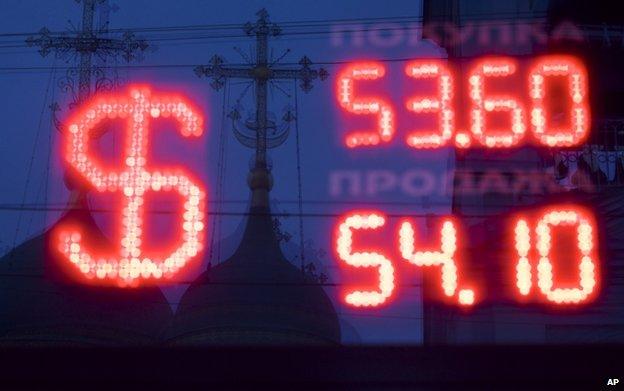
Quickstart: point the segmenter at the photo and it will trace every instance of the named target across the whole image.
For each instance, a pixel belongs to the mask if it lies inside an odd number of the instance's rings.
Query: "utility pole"
[[[267,171],[267,129],[270,125],[267,119],[268,109],[267,105],[268,83],[272,80],[291,80],[295,79],[300,81],[300,86],[304,92],[308,92],[312,87],[312,81],[318,78],[324,80],[329,74],[323,69],[316,70],[311,68],[311,62],[305,55],[299,62],[300,68],[296,69],[280,68],[275,67],[273,63],[269,63],[268,54],[268,39],[279,35],[281,31],[279,26],[270,22],[268,13],[264,8],[255,14],[259,17],[255,24],[249,23],[245,24],[244,28],[245,34],[256,37],[256,51],[255,62],[249,67],[225,67],[223,58],[217,55],[213,56],[208,65],[195,67],[195,72],[200,77],[205,76],[211,78],[211,85],[216,91],[224,86],[227,79],[244,79],[251,80],[255,86],[256,115],[255,122],[252,129],[255,133],[255,162],[253,171]]]

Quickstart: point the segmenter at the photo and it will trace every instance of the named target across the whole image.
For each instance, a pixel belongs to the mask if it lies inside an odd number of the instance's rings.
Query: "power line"
[[[171,69],[180,68],[194,68],[201,64],[193,63],[179,64],[163,64],[141,65],[121,65],[101,66],[98,68],[107,69],[126,69],[130,70],[137,69],[152,69],[167,68]],[[0,72],[9,71],[48,71],[54,69],[65,70],[75,68],[71,66],[64,67],[60,66],[53,67],[51,66],[10,66],[8,67],[0,67]],[[436,60],[440,60],[440,56],[422,56],[417,55],[410,57],[380,58],[375,58],[375,62],[408,62],[417,59],[428,60],[426,59]],[[314,61],[314,65],[327,65],[325,66],[352,64],[355,60],[349,59],[343,60],[332,60]],[[534,58],[535,54],[520,54],[512,56],[515,58]],[[471,60],[480,56],[454,56],[452,60],[463,59],[467,59]],[[298,62],[281,62],[280,65],[293,66],[299,66]],[[240,67],[249,65],[244,63],[228,63],[228,65]]]
[[[302,213],[294,212],[272,212],[267,215],[274,217],[295,217],[318,218],[330,218],[343,217],[346,213],[334,213],[328,212],[324,213],[318,212],[306,212]],[[40,207],[0,206],[0,210],[7,211],[29,211],[52,212],[64,212],[68,210],[68,207]],[[381,213],[390,218],[415,217],[426,218],[434,216],[447,216],[451,213],[394,213],[379,211]],[[243,211],[227,211],[223,212],[213,211],[206,211],[205,215],[222,216],[266,216],[266,213],[258,213]],[[459,217],[479,218],[496,217],[502,213],[454,213],[453,215]],[[89,208],[80,209],[79,207],[72,210],[96,213],[120,213],[120,211],[115,209]],[[163,215],[176,214],[180,214],[180,210],[147,210],[146,213]],[[609,213],[607,216],[612,217],[624,218],[624,213]],[[495,205],[491,207],[499,207],[499,205]],[[528,207],[531,205],[524,205]]]
[[[301,156],[299,122],[298,97],[296,80],[293,80],[295,107],[295,125],[296,135],[295,139],[296,145],[296,159],[297,181],[298,198],[297,201],[298,212],[300,216],[298,221],[299,229],[300,253],[300,265],[302,273],[304,272],[305,264],[305,251],[304,230],[303,217],[302,219],[303,210],[302,179]]]
[[[274,23],[287,28],[296,27],[331,27],[337,24],[369,24],[387,22],[392,22],[396,23],[405,22],[420,22],[424,21],[424,17],[420,15],[407,16],[356,18],[322,19],[314,20],[284,21]],[[204,31],[217,30],[240,30],[245,26],[240,23],[226,23],[224,24],[206,24],[139,27],[107,28],[107,33],[123,33],[127,31],[131,31],[135,33],[150,32]],[[544,19],[547,14],[543,12],[538,13],[537,12],[501,12],[467,15],[470,21],[475,20],[480,21],[484,20],[490,23],[495,24],[501,21],[512,20],[516,21],[521,17],[525,16],[530,17],[528,20]],[[5,33],[0,33],[0,37],[23,37],[37,34],[40,32],[9,32]],[[49,34],[56,35],[61,35],[66,31],[53,31]],[[492,17],[498,18],[492,21]],[[602,24],[599,28],[603,28]]]
[[[420,206],[424,203],[421,199],[410,201],[391,200],[385,201],[364,200],[366,199],[354,200],[352,199],[347,201],[335,200],[302,200],[302,204],[315,205],[352,205],[397,206]],[[22,207],[27,208],[46,208],[63,207],[67,206],[67,201],[58,201],[60,202],[36,203],[0,203],[0,210],[14,210]],[[506,203],[498,202],[493,205],[482,205],[478,203],[467,202],[463,205],[470,206],[475,206],[487,208],[490,207],[495,208],[507,206],[518,206],[519,202],[512,202]],[[220,200],[210,199],[206,201],[209,204],[237,204],[248,205],[250,200]],[[445,201],[427,200],[428,205],[441,206],[449,205],[450,201]],[[280,204],[298,204],[299,200],[278,200]],[[535,197],[545,197],[550,196],[553,194],[528,194]],[[593,193],[586,193],[591,195]]]
[[[386,32],[410,30],[421,30],[420,26],[416,29],[412,26],[390,26],[366,28],[353,28],[337,29],[335,24],[327,24],[326,27],[335,27],[328,30],[282,31],[279,36],[286,37],[306,36],[318,35],[322,36],[328,34],[374,32]],[[229,38],[248,38],[248,34],[242,33],[233,34],[228,33],[224,34],[200,35],[174,36],[156,35],[151,37],[147,36],[146,40],[153,42],[180,41],[181,40],[209,40]],[[578,24],[578,28],[585,30],[585,35],[600,38],[604,37],[605,26],[601,24]],[[515,18],[509,18],[510,22],[505,22],[501,19],[494,21],[488,21],[484,23],[480,23],[480,26],[490,26],[515,25],[522,22]],[[0,48],[13,48],[28,47],[27,43],[20,40],[6,40],[0,42],[6,45],[0,45]],[[191,31],[197,31],[181,28],[162,29],[162,32]],[[407,19],[403,22],[420,22],[423,20],[413,19]],[[161,31],[156,28],[144,31]],[[140,32],[142,29],[132,29],[133,32]],[[63,33],[53,33],[53,35],[62,36]],[[312,25],[309,27],[319,27],[322,25]],[[241,29],[240,24],[234,28]],[[14,33],[19,35],[23,35],[27,33]],[[616,28],[619,26],[611,26],[611,28]],[[203,30],[210,30],[208,27]],[[548,27],[545,23],[543,27]],[[36,33],[28,33],[32,35]]]
[[[278,22],[273,22],[281,26],[296,27],[307,27],[330,26],[336,23],[343,23],[347,24],[356,23],[378,23],[381,21],[412,21],[417,22],[423,20],[422,16],[398,16],[396,17],[382,17],[360,18],[329,19],[309,20]],[[159,32],[172,31],[233,30],[242,30],[245,24],[239,23],[227,23],[225,24],[207,24],[185,25],[156,26],[148,27],[135,27],[113,28],[107,29],[107,33],[123,33],[127,31],[138,32]],[[17,36],[17,37],[34,35],[40,32],[9,32],[7,33],[0,33],[0,37],[5,37]],[[59,35],[65,33],[65,31],[54,31],[49,34]]]
[[[277,22],[282,26],[287,27],[280,31],[280,35],[319,34],[347,32],[359,32],[404,30],[407,26],[387,26],[363,29],[351,28],[344,30],[333,29],[329,31],[311,30],[313,31],[297,30],[287,31],[291,28],[331,27],[350,25],[358,26],[372,24],[384,24],[384,22],[405,23],[424,22],[423,17],[416,16],[361,18],[345,19],[328,19],[315,21],[289,22]],[[153,32],[160,33],[195,32],[219,30],[242,30],[244,26],[240,24],[205,24],[201,25],[182,25],[147,27],[131,27],[111,29],[107,29],[107,34],[122,33],[129,31],[136,33],[146,33]],[[529,22],[541,22],[546,20],[546,14],[522,13],[487,14],[487,18],[469,18],[468,23],[479,21],[479,26],[489,26],[512,25]],[[615,29],[619,31],[620,25],[590,24],[576,23],[575,27],[588,30],[593,29],[603,34],[605,29]],[[0,33],[0,37],[21,37],[39,34],[39,32],[15,32],[11,33]],[[224,35],[224,34],[200,37],[201,38],[215,38],[248,37],[245,33]],[[65,35],[66,31],[55,31],[48,34],[60,36]],[[512,15],[504,17],[493,19],[491,17],[500,15]],[[8,41],[4,43],[23,43],[19,40]],[[524,14],[532,17],[529,19],[521,19]],[[431,20],[436,24],[441,21]],[[550,26],[544,23],[544,27]]]

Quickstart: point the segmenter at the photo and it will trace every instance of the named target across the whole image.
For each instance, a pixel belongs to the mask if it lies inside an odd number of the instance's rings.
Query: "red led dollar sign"
[[[146,169],[150,121],[159,117],[171,117],[179,122],[179,129],[184,136],[199,136],[202,132],[203,118],[186,100],[178,96],[152,95],[148,89],[143,87],[132,87],[128,95],[117,95],[97,96],[85,105],[68,121],[67,136],[65,144],[65,160],[99,192],[119,192],[122,196],[121,217],[119,221],[121,233],[120,247],[117,256],[107,257],[90,252],[84,246],[81,235],[81,227],[62,226],[59,230],[60,249],[65,258],[78,269],[81,274],[88,278],[112,282],[122,285],[136,285],[140,282],[155,281],[175,275],[202,247],[204,190],[186,174],[179,170],[150,171]],[[184,200],[184,208],[180,213],[180,225],[183,230],[181,243],[174,249],[157,257],[147,257],[142,239],[143,235],[144,194],[148,191],[176,191]],[[126,133],[124,166],[118,171],[104,170],[89,153],[89,139],[93,129],[104,121],[120,117],[125,120]]]

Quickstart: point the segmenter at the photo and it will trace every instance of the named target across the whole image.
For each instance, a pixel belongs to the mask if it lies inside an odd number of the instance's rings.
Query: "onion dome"
[[[183,296],[168,334],[168,343],[172,345],[249,345],[338,344],[340,340],[340,326],[337,315],[330,300],[321,286],[305,277],[303,272],[284,257],[274,233],[268,202],[268,192],[272,184],[271,174],[265,169],[255,167],[250,174],[247,181],[252,189],[251,208],[240,245],[231,257],[218,265],[210,267],[194,281]]]
[[[52,240],[57,235],[52,235],[59,224],[76,224],[89,234],[89,242],[110,245],[96,224],[88,210],[84,194],[65,215],[47,231],[23,243],[0,259],[0,345],[63,346],[104,346],[145,345],[158,343],[172,316],[171,308],[158,287],[132,288],[106,287],[79,283],[68,278],[66,269],[70,266],[61,256]]]

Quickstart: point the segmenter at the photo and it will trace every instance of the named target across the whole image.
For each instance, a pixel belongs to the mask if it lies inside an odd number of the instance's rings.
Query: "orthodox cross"
[[[318,78],[324,80],[329,74],[323,69],[316,70],[311,68],[311,61],[305,56],[299,60],[299,69],[279,68],[275,67],[276,63],[269,63],[268,52],[268,41],[270,36],[278,36],[281,31],[279,26],[270,22],[268,13],[264,8],[257,13],[258,19],[255,24],[249,23],[245,24],[244,30],[247,35],[256,37],[256,50],[255,63],[250,67],[224,67],[224,58],[214,54],[208,65],[196,66],[195,71],[199,77],[205,76],[211,78],[211,86],[218,91],[223,86],[228,78],[234,78],[251,80],[255,84],[256,116],[254,123],[255,141],[253,145],[255,149],[255,168],[262,169],[267,169],[267,128],[271,126],[267,118],[268,110],[267,104],[268,84],[271,80],[300,80],[300,86],[304,92],[308,92],[312,87],[312,81]]]
[[[143,40],[136,39],[132,32],[126,31],[121,38],[107,38],[108,26],[103,26],[98,30],[94,30],[95,3],[103,3],[107,0],[75,0],[83,3],[82,23],[81,29],[71,36],[64,33],[53,33],[45,27],[41,29],[39,35],[35,37],[29,37],[26,41],[29,46],[39,46],[39,53],[44,57],[53,51],[59,57],[79,56],[79,64],[77,68],[69,68],[68,77],[77,72],[78,80],[78,92],[74,96],[73,106],[88,98],[91,92],[91,77],[97,70],[92,64],[93,58],[96,55],[105,62],[107,58],[121,56],[128,62],[136,58],[136,53],[144,51],[149,45]]]
[[[30,46],[37,46],[42,57],[46,57],[49,53],[54,52],[57,57],[64,59],[68,62],[77,57],[78,61],[78,66],[68,68],[65,78],[60,80],[59,84],[64,90],[72,93],[74,101],[68,105],[70,109],[87,99],[91,94],[92,76],[96,76],[95,85],[95,91],[110,90],[116,83],[106,78],[101,68],[93,64],[95,56],[103,61],[121,56],[125,60],[129,62],[137,57],[138,53],[146,50],[148,46],[145,40],[135,38],[132,32],[127,31],[119,38],[112,38],[108,36],[108,22],[106,19],[96,30],[94,23],[96,3],[107,18],[108,11],[115,8],[108,5],[107,0],[74,0],[78,3],[82,2],[83,8],[81,29],[76,31],[74,35],[69,35],[65,33],[53,33],[45,27],[41,29],[38,35],[27,38],[26,43]],[[75,183],[66,182],[71,191],[69,208],[77,207],[85,198],[87,189],[83,189]],[[56,102],[51,105],[53,113],[54,124],[59,131],[63,132],[62,122],[57,119],[56,115],[60,108]],[[74,78],[78,79],[76,89]]]

